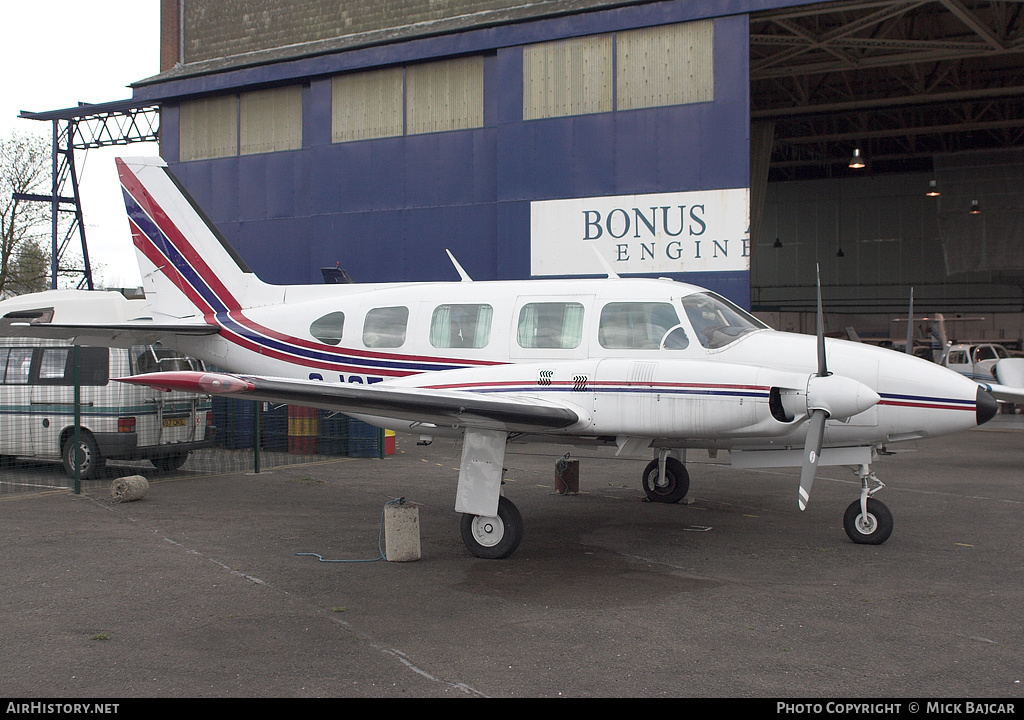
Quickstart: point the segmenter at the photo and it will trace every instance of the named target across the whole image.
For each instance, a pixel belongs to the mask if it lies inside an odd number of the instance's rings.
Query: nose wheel
[[[844,515],[844,528],[847,534],[852,541],[859,544],[880,545],[888,539],[892,532],[894,524],[892,515],[888,508],[880,501],[868,498],[865,511],[860,500],[854,501],[847,509]]]
[[[879,545],[885,542],[892,533],[894,525],[893,516],[885,504],[870,496],[884,486],[865,464],[858,471],[862,486],[860,499],[850,504],[844,515],[844,528],[849,538],[855,543],[860,544]],[[869,489],[868,480],[876,481],[877,487]]]

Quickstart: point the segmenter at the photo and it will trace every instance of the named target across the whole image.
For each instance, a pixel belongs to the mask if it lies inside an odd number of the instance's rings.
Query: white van
[[[184,357],[160,345],[140,345],[129,348],[80,347],[80,478],[88,478],[104,467],[106,459],[147,459],[159,470],[173,470],[184,464],[191,450],[208,444],[211,404],[209,398],[183,392],[163,392],[115,381],[114,378],[162,370],[204,370],[199,360]],[[72,453],[74,442],[74,369],[72,348],[68,342],[19,338],[0,338],[0,457],[8,466],[14,457],[62,460],[66,472],[73,477]]]

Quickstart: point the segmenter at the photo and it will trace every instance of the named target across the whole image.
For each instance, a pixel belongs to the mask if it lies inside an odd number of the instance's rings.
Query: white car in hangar
[[[1013,357],[1005,347],[999,344],[991,343],[958,343],[950,345],[944,357],[942,364],[968,377],[983,382],[993,382],[998,380],[995,371],[996,365],[999,361]]]
[[[1024,387],[1024,357],[1010,352],[1003,345],[996,343],[955,343],[950,345],[940,360],[941,364],[982,384],[994,383],[1011,387]],[[1018,412],[1021,406],[1004,405],[1004,412]]]

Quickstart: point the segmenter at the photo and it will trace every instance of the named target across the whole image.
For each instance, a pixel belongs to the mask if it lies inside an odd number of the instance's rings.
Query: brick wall
[[[173,68],[180,59],[180,4],[182,0],[161,0],[160,11],[160,70],[163,72]]]

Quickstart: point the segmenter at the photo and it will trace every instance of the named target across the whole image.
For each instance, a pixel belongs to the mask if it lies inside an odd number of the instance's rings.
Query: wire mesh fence
[[[319,409],[177,392],[164,392],[114,381],[153,365],[159,369],[186,369],[191,361],[147,345],[130,348],[74,348],[59,342],[11,340],[0,345],[0,494],[63,488],[80,489],[80,483],[136,475],[167,477],[176,474],[257,473],[276,466],[317,461],[332,457],[380,457],[393,451],[393,436],[378,428],[342,414]]]

